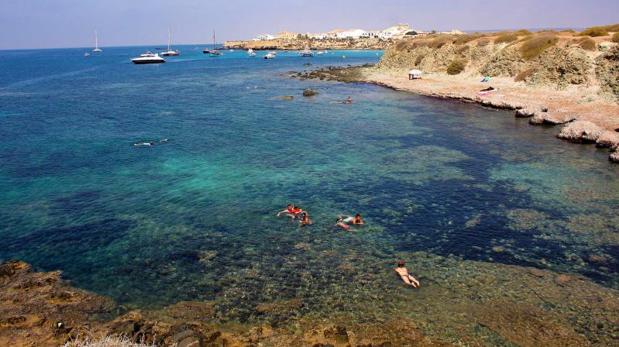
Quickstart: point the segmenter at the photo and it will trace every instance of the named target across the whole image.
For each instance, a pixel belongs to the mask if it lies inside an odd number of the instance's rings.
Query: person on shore
[[[409,273],[405,266],[405,262],[403,260],[399,260],[397,263],[397,267],[394,269],[395,271],[406,285],[410,285],[415,288],[421,287],[420,286],[420,282],[411,275]]]
[[[308,212],[303,212],[301,216],[301,218],[299,222],[300,223],[300,227],[308,226],[313,224],[313,221],[310,219],[309,214]]]

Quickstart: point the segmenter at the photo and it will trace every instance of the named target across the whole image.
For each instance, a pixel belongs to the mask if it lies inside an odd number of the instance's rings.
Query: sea
[[[0,50],[0,260],[21,259],[44,271],[60,270],[71,285],[113,298],[126,308],[157,309],[183,301],[206,301],[214,303],[220,321],[285,323],[295,319],[343,314],[353,321],[377,321],[413,310],[420,294],[449,288],[449,281],[435,283],[439,260],[454,264],[442,275],[459,276],[459,265],[481,269],[532,268],[576,276],[603,288],[619,290],[619,166],[609,162],[607,150],[557,140],[558,127],[533,126],[509,112],[415,95],[368,84],[295,79],[290,74],[317,68],[378,63],[382,51],[328,51],[307,59],[294,52],[279,52],[275,59],[263,60],[264,51],[252,57],[242,50],[225,50],[220,58],[202,54],[203,45],[177,46],[182,54],[158,65],[133,65],[130,59],[154,47],[116,47],[86,56],[88,49]],[[257,304],[301,299],[302,303],[283,316],[256,311]],[[417,291],[404,287],[392,270],[401,258],[423,286]],[[307,211],[314,224],[302,228],[296,220],[276,214],[292,203]],[[335,226],[338,216],[360,213],[367,224],[345,231]],[[313,97],[301,96],[307,87],[319,92]],[[353,104],[341,103],[350,96]]]

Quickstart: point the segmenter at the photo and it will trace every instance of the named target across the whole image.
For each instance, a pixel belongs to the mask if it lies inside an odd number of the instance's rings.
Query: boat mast
[[[216,45],[216,41],[215,30],[213,30],[213,49],[215,49]]]
[[[96,50],[100,49],[98,47],[98,34],[96,29],[95,32],[95,50]]]
[[[169,27],[168,29],[168,51],[170,51],[171,41],[171,31]]]

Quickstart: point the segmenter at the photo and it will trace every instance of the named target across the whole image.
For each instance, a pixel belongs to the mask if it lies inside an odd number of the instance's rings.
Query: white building
[[[367,32],[361,29],[353,29],[351,30],[347,30],[337,33],[337,38],[340,39],[359,39],[359,38],[367,36],[368,34]]]
[[[394,26],[393,26],[383,30],[378,34],[379,38],[384,39],[396,39],[401,38],[408,32],[412,30],[408,24],[399,24]]]
[[[256,36],[257,37],[252,40],[257,41],[263,41],[274,40],[275,38],[276,37],[270,34],[260,34]]]

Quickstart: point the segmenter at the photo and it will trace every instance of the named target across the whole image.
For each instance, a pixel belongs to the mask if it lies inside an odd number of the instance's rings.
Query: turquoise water
[[[249,321],[256,319],[255,304],[302,297],[306,304],[290,314],[300,316],[352,312],[369,306],[360,320],[385,316],[398,308],[384,293],[400,286],[390,272],[396,257],[418,251],[459,259],[529,266],[582,275],[607,287],[619,288],[617,258],[619,242],[619,166],[608,163],[607,152],[588,146],[567,144],[553,137],[558,128],[533,127],[505,112],[396,92],[376,86],[290,79],[287,72],[329,65],[377,63],[381,52],[333,52],[310,59],[283,52],[271,62],[229,50],[220,58],[205,57],[197,46],[184,46],[181,56],[161,65],[135,66],[128,61],[146,48],[108,48],[99,56],[83,57],[84,50],[4,51],[0,63],[0,259],[23,259],[46,271],[60,269],[75,285],[110,296],[129,307],[159,307],[183,300],[209,300],[217,303],[219,319]],[[291,201],[308,210],[316,224],[303,228],[274,214]],[[338,214],[363,213],[368,225],[346,234],[332,226]],[[133,147],[133,142],[170,140],[151,147]],[[316,97],[302,98],[302,89],[312,87],[321,93]],[[355,99],[351,106],[338,103],[350,95]],[[412,267],[423,281],[425,270]],[[293,95],[295,100],[282,100],[283,95]]]

